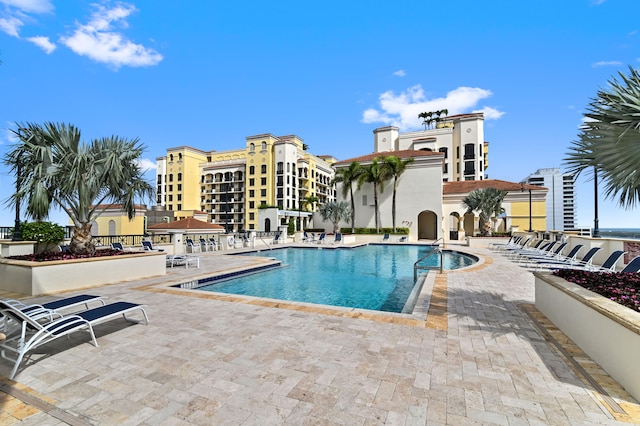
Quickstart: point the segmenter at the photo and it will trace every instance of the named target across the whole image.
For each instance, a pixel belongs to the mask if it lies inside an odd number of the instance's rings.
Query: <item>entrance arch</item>
[[[461,221],[459,213],[454,212],[449,215],[449,239],[453,241],[457,241],[459,237],[459,233]]]
[[[418,214],[418,239],[438,240],[438,221],[437,214],[432,211],[424,211]]]
[[[265,232],[271,232],[271,222],[269,218],[266,218],[264,224],[265,222]]]

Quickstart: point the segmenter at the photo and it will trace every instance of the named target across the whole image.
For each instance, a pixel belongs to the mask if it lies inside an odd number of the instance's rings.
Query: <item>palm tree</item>
[[[300,215],[301,217],[301,212],[303,209],[306,211],[305,207],[307,206],[305,205],[310,205],[313,212],[313,207],[314,203],[318,202],[318,198],[312,195],[306,197],[301,200],[299,204],[300,208],[299,213],[299,230],[303,229],[302,228]]]
[[[388,170],[377,156],[372,161],[370,165],[364,167],[358,178],[358,188],[359,190],[364,182],[373,184],[374,193],[374,208],[376,232],[379,233],[380,225],[380,216],[378,198],[378,187],[381,193],[384,191],[384,183],[390,178]]]
[[[72,125],[47,122],[43,125],[29,123],[17,124],[17,130],[11,130],[20,139],[11,149],[3,162],[19,174],[20,189],[9,199],[10,203],[24,202],[28,215],[37,220],[44,220],[53,206],[60,206],[73,222],[74,228],[69,248],[72,253],[89,254],[95,251],[91,234],[91,224],[109,205],[118,204],[130,219],[134,217],[136,200],[147,198],[151,199],[153,188],[144,178],[138,162],[145,148],[138,139],[128,140],[115,136],[93,140],[88,144],[81,142],[80,130]]]
[[[357,182],[362,170],[360,163],[353,161],[348,167],[337,169],[332,185],[339,182],[342,182],[342,196],[346,198],[347,194],[350,194],[351,210],[351,221],[352,233],[354,233],[355,221],[355,203],[353,193],[353,183]]]
[[[592,99],[584,115],[586,119],[579,134],[578,141],[574,141],[565,160],[569,171],[577,175],[585,170],[595,173],[604,180],[606,197],[618,197],[620,206],[633,207],[640,199],[640,172],[637,167],[640,162],[640,116],[637,112],[640,108],[640,72],[630,67],[628,76],[619,72],[621,80],[614,79],[610,81],[608,90],[598,90],[596,98]]]
[[[347,202],[329,202],[320,206],[319,211],[323,219],[331,221],[333,225],[333,232],[336,233],[340,231],[339,222],[343,220],[348,222],[350,217],[350,210]]]
[[[396,233],[396,196],[399,178],[405,171],[408,165],[414,162],[414,158],[408,158],[403,160],[395,156],[388,156],[383,158],[383,163],[387,170],[388,176],[393,179],[392,213],[392,218],[393,232]]]
[[[478,211],[481,219],[485,225],[481,231],[482,235],[491,234],[492,226],[490,223],[496,220],[498,215],[505,211],[502,207],[502,202],[508,191],[499,190],[495,188],[489,187],[482,189],[477,189],[472,191],[462,200],[462,204],[467,208],[467,213]]]

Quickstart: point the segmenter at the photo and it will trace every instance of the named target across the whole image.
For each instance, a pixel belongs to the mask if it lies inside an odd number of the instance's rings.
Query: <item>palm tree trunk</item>
[[[379,233],[379,214],[378,197],[377,186],[374,182],[374,211],[375,221],[376,233]]]
[[[351,226],[352,224],[351,230],[352,234],[355,234],[355,203],[352,188],[350,185],[351,211]]]
[[[397,178],[398,177],[394,178],[394,184],[392,200],[392,221],[393,233],[397,232],[396,231],[396,202],[397,182]]]
[[[93,254],[95,251],[95,247],[92,242],[91,227],[91,223],[83,223],[79,226],[75,226],[72,235],[69,248],[72,253],[79,254]]]

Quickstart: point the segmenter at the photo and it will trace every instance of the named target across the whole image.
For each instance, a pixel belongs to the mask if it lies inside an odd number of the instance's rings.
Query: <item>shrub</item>
[[[576,284],[629,308],[640,313],[640,273],[616,273],[594,272],[579,270],[567,270],[555,270],[553,274],[570,282]]]
[[[21,224],[20,229],[23,241],[36,241],[40,243],[48,243],[57,244],[63,241],[65,236],[65,230],[62,226],[49,222],[25,222]]]
[[[294,235],[295,233],[295,221],[293,220],[289,220],[288,225],[287,231],[288,235]]]
[[[54,261],[63,260],[80,259],[110,256],[119,256],[127,253],[121,251],[109,249],[102,249],[97,251],[93,254],[76,254],[61,252],[47,252],[36,254],[13,256],[8,257],[9,259],[31,261],[35,262]]]
[[[355,234],[383,234],[385,233],[404,235],[409,235],[409,228],[397,227],[395,233],[394,233],[392,228],[381,228],[379,233],[377,232],[375,228],[355,228],[354,231]]]

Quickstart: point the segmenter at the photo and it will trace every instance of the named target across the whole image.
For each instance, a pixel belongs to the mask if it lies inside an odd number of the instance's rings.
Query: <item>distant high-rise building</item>
[[[532,185],[542,186],[548,188],[546,203],[546,224],[547,230],[556,230],[561,231],[574,229],[576,219],[575,188],[575,176],[568,173],[561,173],[560,168],[545,168],[537,170],[522,181]]]

